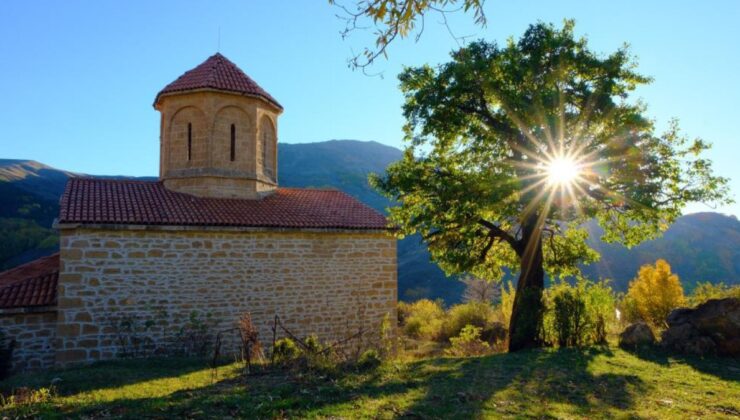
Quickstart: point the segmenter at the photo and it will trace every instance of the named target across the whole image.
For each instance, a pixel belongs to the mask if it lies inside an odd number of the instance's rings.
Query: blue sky
[[[210,2],[140,1],[111,2],[91,1],[4,1],[0,6],[0,158],[32,159],[64,169],[93,174],[155,175],[158,170],[159,115],[152,107],[153,98],[161,88],[217,51],[220,27],[220,50],[282,103],[286,110],[279,122],[280,141],[289,143],[344,139],[373,140],[401,148],[401,98],[396,77],[403,66],[445,62],[456,43],[437,17],[430,16],[420,42],[409,39],[392,44],[388,61],[379,61],[371,71],[383,71],[384,77],[369,77],[347,68],[347,58],[372,40],[369,33],[359,33],[345,41],[338,35],[344,24],[334,16],[339,12],[324,0],[300,1],[267,1],[247,0]],[[679,118],[686,133],[714,142],[711,156],[719,174],[732,178],[732,193],[740,192],[740,173],[738,136],[740,85],[740,2],[734,0],[705,2],[679,0],[602,2],[569,0],[520,2],[488,0],[485,9],[490,22],[486,28],[474,27],[471,16],[459,15],[449,21],[456,34],[501,41],[510,36],[518,37],[529,24],[539,20],[558,23],[565,18],[576,18],[578,34],[587,35],[594,50],[609,53],[627,41],[639,61],[639,71],[655,78],[654,84],[640,89],[636,95],[649,104],[649,114],[663,128],[671,117]],[[740,216],[740,204],[714,210]],[[705,205],[691,205],[687,211],[713,210]]]

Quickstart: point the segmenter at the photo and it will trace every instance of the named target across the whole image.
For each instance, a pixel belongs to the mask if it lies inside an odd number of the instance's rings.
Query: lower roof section
[[[57,299],[57,288],[59,272],[59,252],[50,256],[44,257],[0,273],[0,311],[22,308],[33,308],[55,306]]]

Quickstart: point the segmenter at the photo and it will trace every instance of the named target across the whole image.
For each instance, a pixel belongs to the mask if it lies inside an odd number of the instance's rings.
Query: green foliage
[[[516,273],[524,265],[539,277],[539,267],[552,276],[578,275],[580,264],[594,262],[599,255],[586,244],[587,235],[583,223],[595,217],[604,232],[603,240],[632,246],[657,236],[675,220],[689,201],[728,202],[727,179],[713,175],[710,161],[701,156],[709,144],[682,136],[675,122],[663,135],[657,135],[643,105],[627,100],[635,89],[651,80],[635,71],[635,62],[625,47],[605,57],[590,50],[586,39],[575,37],[573,21],[566,21],[562,29],[542,23],[530,26],[518,41],[511,40],[504,46],[483,41],[473,42],[452,53],[452,61],[435,68],[428,66],[407,69],[399,76],[405,100],[407,149],[402,160],[389,166],[386,174],[371,177],[372,185],[401,204],[390,209],[390,221],[399,227],[398,235],[422,234],[433,258],[448,275],[467,272],[488,279],[500,279],[506,268]],[[527,296],[517,297],[516,331],[527,336],[511,342],[532,341],[542,311],[538,290]],[[546,166],[549,159],[566,154],[583,166],[573,186],[558,189],[548,185]],[[531,279],[535,288],[540,288],[541,278]],[[542,247],[543,261],[533,258]]]
[[[282,366],[289,366],[296,362],[296,361],[302,354],[301,350],[295,342],[291,339],[286,337],[276,340],[272,350],[272,357],[275,364]]]
[[[58,247],[58,235],[53,229],[41,227],[36,221],[16,218],[4,218],[0,217],[0,246],[0,271],[10,267],[5,265],[4,262],[12,257],[27,251],[37,249],[52,250]]]
[[[444,322],[442,339],[458,336],[466,326],[473,326],[479,328],[483,331],[490,327],[496,319],[495,309],[489,303],[477,302],[470,302],[462,304],[454,305],[447,311],[446,318]]]
[[[489,344],[481,339],[482,328],[471,325],[466,325],[456,337],[451,337],[449,340],[452,346],[444,351],[446,354],[459,357],[480,356],[489,353],[491,349]]]
[[[408,306],[408,314],[406,317],[404,327],[404,333],[412,338],[434,340],[439,338],[443,331],[445,313],[440,303],[426,299],[422,299]]]
[[[585,331],[587,322],[586,313],[586,306],[580,288],[573,288],[564,283],[550,291],[552,300],[553,326],[554,334],[557,340],[558,345],[562,347],[581,346],[585,338]]]
[[[572,21],[560,29],[544,24],[532,25],[518,42],[511,41],[504,47],[482,41],[474,42],[452,54],[453,61],[435,69],[429,66],[408,69],[400,75],[409,144],[403,159],[389,167],[386,175],[371,178],[374,186],[402,204],[390,210],[391,219],[400,227],[399,235],[421,233],[428,243],[433,257],[447,273],[471,272],[482,277],[497,279],[505,266],[517,271],[521,252],[520,226],[514,222],[534,212],[543,219],[545,267],[552,275],[575,274],[580,262],[591,262],[598,257],[585,243],[586,236],[580,223],[595,216],[604,230],[604,239],[632,245],[655,236],[677,217],[686,202],[700,200],[726,202],[726,180],[712,175],[710,162],[698,156],[709,146],[700,140],[691,142],[681,136],[675,123],[664,136],[657,136],[642,106],[623,101],[636,87],[650,80],[634,72],[634,62],[625,48],[603,58],[589,50],[586,40],[574,37]],[[578,149],[596,163],[584,177],[599,188],[588,188],[571,198],[557,196],[555,189],[538,195],[542,169],[524,162],[532,158],[556,155],[561,147],[565,150]]]
[[[595,283],[584,279],[580,279],[573,285],[564,281],[556,283],[546,291],[545,298],[548,309],[545,316],[544,325],[545,339],[555,341],[560,347],[581,346],[592,344],[607,344],[607,334],[615,327],[615,320],[616,296],[607,282],[603,281]]]
[[[382,360],[380,355],[378,351],[374,349],[368,349],[361,354],[357,361],[357,368],[362,371],[366,371],[375,369],[382,364]]]
[[[391,320],[390,314],[386,313],[381,322],[380,329],[380,339],[379,343],[381,352],[383,357],[391,357],[395,355],[398,347],[398,338],[394,331],[394,326]]]
[[[502,284],[501,289],[501,298],[499,303],[496,308],[502,323],[508,328],[510,324],[511,314],[513,309],[515,294],[515,289],[512,282],[507,281]]]
[[[423,31],[425,15],[439,13],[445,20],[448,13],[461,10],[467,11],[472,10],[476,24],[484,26],[487,20],[483,11],[483,0],[357,0],[354,7],[346,8],[342,1],[329,0],[329,4],[337,4],[344,13],[337,16],[346,22],[346,26],[342,33],[343,38],[359,28],[375,27],[375,42],[373,48],[367,47],[360,53],[352,57],[348,62],[351,69],[364,68],[370,65],[379,57],[387,57],[387,47],[397,38],[405,38],[414,32],[415,28],[420,27],[416,36],[417,41]]]
[[[681,284],[677,275],[671,273],[671,266],[664,260],[660,259],[653,265],[645,265],[641,267],[636,278],[630,284],[626,297],[629,316],[633,317],[637,316],[642,320],[657,328],[664,327],[666,318],[671,311],[681,306],[686,302]]]
[[[324,348],[317,335],[312,334],[304,339],[304,344],[306,351],[313,353],[321,352]]]
[[[713,284],[709,282],[705,282],[701,283],[698,283],[691,294],[688,299],[688,304],[693,307],[697,306],[711,299],[734,298],[740,299],[740,285],[728,286],[721,282],[719,283]]]

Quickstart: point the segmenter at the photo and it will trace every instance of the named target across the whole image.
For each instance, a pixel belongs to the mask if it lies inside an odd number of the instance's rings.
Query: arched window
[[[234,124],[231,124],[230,139],[230,159],[231,161],[235,161],[235,157],[236,153],[235,149],[236,145],[236,128]]]
[[[192,124],[188,123],[187,144],[187,160],[190,161],[192,157]]]

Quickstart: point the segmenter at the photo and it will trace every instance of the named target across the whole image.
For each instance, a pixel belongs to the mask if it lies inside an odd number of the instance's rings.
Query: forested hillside
[[[724,282],[728,284],[740,284],[740,223],[736,218],[716,213],[698,213],[682,217],[660,239],[645,243],[631,250],[615,245],[605,244],[597,241],[599,231],[596,226],[588,226],[593,233],[591,244],[602,253],[602,260],[585,270],[591,278],[613,278],[615,289],[624,291],[640,265],[653,262],[658,258],[665,258],[680,276],[685,288],[690,290],[697,281]],[[58,210],[58,201],[67,179],[75,173],[60,170],[32,161],[0,159],[0,271],[52,252],[58,247],[57,234],[50,228]],[[379,210],[384,210],[390,202],[372,190],[367,181],[368,173],[383,171],[387,165],[401,157],[401,150],[374,142],[335,140],[326,142],[299,144],[281,144],[279,150],[279,181],[282,186],[309,187],[328,187],[340,189]],[[441,298],[450,303],[459,300],[463,289],[462,283],[445,277],[442,271],[429,261],[429,255],[418,237],[409,237],[399,242],[399,298],[406,300],[415,300],[422,297]]]

